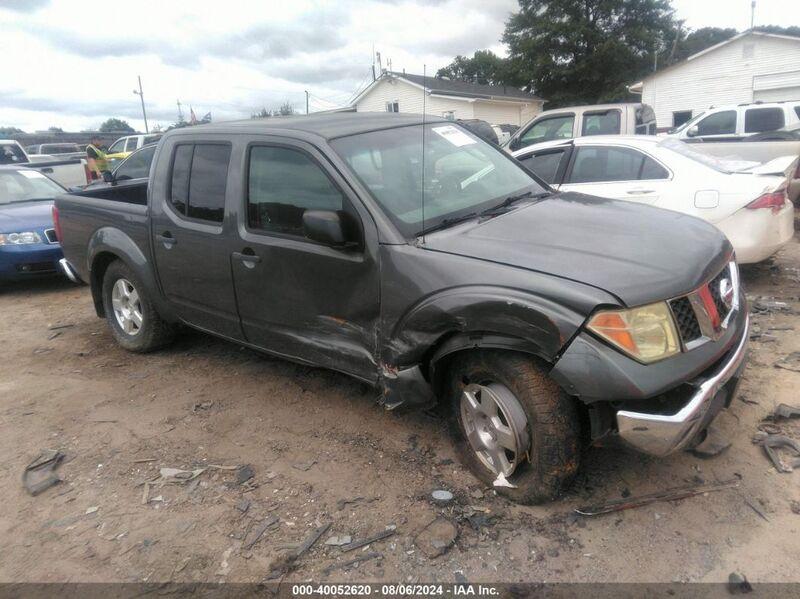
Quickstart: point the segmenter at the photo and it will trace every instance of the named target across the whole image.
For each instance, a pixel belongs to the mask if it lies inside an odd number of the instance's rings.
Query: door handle
[[[156,239],[163,243],[167,248],[171,247],[173,245],[177,244],[177,240],[167,231],[162,234],[156,235]]]
[[[655,190],[651,189],[633,189],[626,192],[626,193],[631,195],[638,194],[650,194],[655,192]]]
[[[252,253],[232,252],[232,258],[245,263],[251,263],[253,264],[261,262],[261,257]]]

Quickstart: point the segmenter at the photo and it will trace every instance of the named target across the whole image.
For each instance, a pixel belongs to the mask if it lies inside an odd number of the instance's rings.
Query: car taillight
[[[779,190],[763,194],[755,200],[746,206],[746,208],[755,210],[758,209],[770,208],[775,213],[779,212],[784,206],[788,199],[785,188]]]
[[[54,204],[52,207],[52,214],[53,222],[57,240],[60,242],[62,241],[62,233],[59,216],[59,212],[57,206]]]

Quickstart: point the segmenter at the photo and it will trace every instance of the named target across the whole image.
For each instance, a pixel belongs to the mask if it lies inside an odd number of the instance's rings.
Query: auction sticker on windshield
[[[447,126],[433,127],[432,130],[455,146],[459,147],[476,143],[476,141],[465,133],[456,127],[451,125],[445,125]]]

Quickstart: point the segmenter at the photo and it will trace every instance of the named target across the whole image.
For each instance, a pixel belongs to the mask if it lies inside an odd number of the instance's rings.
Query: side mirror
[[[695,137],[699,134],[699,130],[697,125],[690,127],[687,132],[687,136],[690,137]]]
[[[115,181],[113,174],[109,171],[103,171],[102,174],[102,178],[104,182],[109,184],[113,184]]]
[[[344,224],[339,213],[334,211],[320,210],[306,210],[303,214],[302,218],[304,235],[311,240],[328,245],[337,246],[341,246],[345,244],[347,240],[346,238]]]
[[[519,147],[520,145],[519,138],[512,138],[508,144],[508,148],[512,151],[516,151]]]

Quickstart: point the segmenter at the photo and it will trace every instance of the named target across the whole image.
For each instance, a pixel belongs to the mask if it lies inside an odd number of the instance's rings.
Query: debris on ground
[[[454,524],[449,520],[443,517],[437,517],[421,530],[414,539],[414,543],[428,558],[432,559],[444,554],[452,547],[458,536],[458,530]]]
[[[54,472],[63,460],[66,455],[58,450],[45,449],[25,468],[22,478],[24,488],[33,496],[35,496],[63,480]]]
[[[243,545],[243,549],[248,550],[257,544],[267,529],[271,527],[277,523],[279,519],[277,516],[270,516],[253,529],[249,539]]]
[[[795,514],[800,515],[800,501],[797,501],[794,500],[790,501],[790,506],[791,512]]]
[[[717,456],[729,448],[732,444],[728,436],[721,433],[717,427],[710,425],[707,430],[706,436],[703,441],[690,450],[693,455],[700,458],[705,459]]]
[[[349,535],[335,535],[330,537],[325,541],[325,545],[332,546],[342,546],[350,544],[352,541],[352,537]]]
[[[579,514],[589,516],[595,516],[645,506],[657,502],[672,501],[737,487],[738,479],[716,484],[684,487],[671,489],[637,497],[632,497],[609,501],[604,504],[579,507],[574,510]]]
[[[800,352],[792,352],[774,363],[774,367],[797,372],[800,372]]]
[[[375,559],[378,559],[383,557],[382,553],[374,552],[369,552],[343,563],[334,563],[324,568],[323,572],[326,576],[330,575],[333,571],[340,569],[347,569],[358,564]]]
[[[761,298],[751,304],[751,312],[761,314],[769,314],[775,312],[783,312],[792,313],[793,311],[787,302],[786,302]]]
[[[55,324],[48,326],[48,330],[52,331],[64,329],[74,327],[75,325],[71,323],[65,323],[63,324]]]
[[[790,419],[796,417],[800,417],[800,407],[790,405],[782,403],[777,406],[774,411],[772,415],[772,420],[785,419]]]
[[[752,592],[753,588],[752,586],[744,575],[739,573],[733,572],[728,576],[728,591],[732,594],[746,594]]]
[[[336,503],[338,512],[342,510],[347,506],[356,504],[361,502],[370,503],[377,501],[381,497],[370,497],[366,498],[362,496],[358,496],[353,498],[345,499],[339,499]]]
[[[243,513],[246,513],[249,509],[251,504],[250,500],[246,499],[241,499],[235,506],[235,508],[239,511]]]
[[[355,541],[341,547],[342,552],[348,552],[365,546],[384,539],[395,534],[395,528],[388,528],[376,534],[361,540]]]
[[[206,470],[206,468],[200,468],[192,470],[184,470],[176,468],[160,468],[160,478],[155,481],[158,485],[169,484],[184,484],[196,478]]]
[[[794,468],[800,467],[800,457],[796,457],[789,465],[784,464],[775,450],[777,448],[786,448],[793,452],[795,456],[800,456],[800,443],[784,435],[776,434],[771,434],[763,432],[757,432],[753,438],[753,443],[759,444],[764,448],[765,452],[778,472],[784,473],[788,473],[792,472]]]
[[[441,505],[445,505],[449,503],[454,499],[454,495],[450,491],[444,490],[435,490],[431,493],[431,497],[434,503]]]
[[[297,560],[313,546],[325,533],[330,528],[331,522],[320,526],[310,533],[306,539],[296,548],[277,558],[270,564],[270,571],[266,578],[268,580],[278,578],[289,572],[295,568]]]
[[[192,406],[192,411],[195,413],[208,410],[214,405],[214,401],[208,401],[196,403]]]
[[[315,459],[309,460],[311,461],[300,463],[295,463],[292,467],[298,470],[303,471],[308,471],[311,467],[317,463]]]
[[[238,467],[236,471],[236,483],[241,486],[254,477],[255,473],[254,469],[251,465],[247,464]]]

